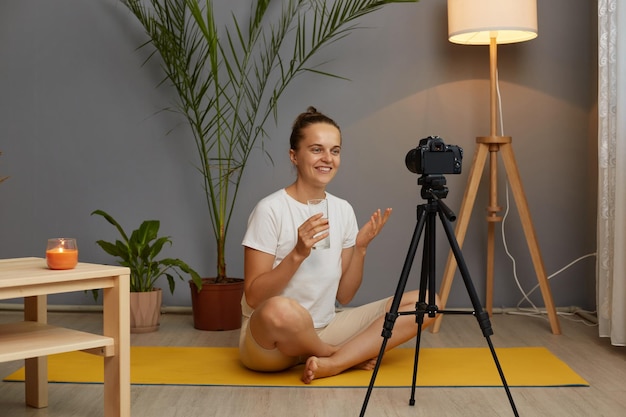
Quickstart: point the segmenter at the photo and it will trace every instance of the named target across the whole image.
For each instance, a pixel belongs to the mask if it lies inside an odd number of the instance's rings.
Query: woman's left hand
[[[392,212],[392,208],[387,208],[383,214],[380,209],[374,212],[370,218],[369,222],[362,227],[358,233],[356,240],[356,248],[366,248],[373,239],[375,237],[380,233]]]

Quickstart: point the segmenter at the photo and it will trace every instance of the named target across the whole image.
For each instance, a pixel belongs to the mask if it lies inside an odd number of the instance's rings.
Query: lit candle
[[[49,268],[58,270],[65,269],[72,269],[77,265],[78,259],[78,251],[76,247],[75,239],[62,239],[59,238],[55,239],[50,239],[48,243],[48,247],[46,251],[46,260]]]

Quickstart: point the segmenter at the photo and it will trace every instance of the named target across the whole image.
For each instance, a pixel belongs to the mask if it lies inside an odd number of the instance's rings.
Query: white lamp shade
[[[537,37],[537,13],[536,0],[448,0],[448,21],[449,41],[454,43],[463,44],[479,45],[490,44],[490,39],[495,37],[498,44],[512,43],[526,41]]]

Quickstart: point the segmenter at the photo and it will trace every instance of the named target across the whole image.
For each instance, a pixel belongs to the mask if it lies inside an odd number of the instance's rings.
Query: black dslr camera
[[[461,147],[454,145],[446,145],[440,137],[436,136],[430,136],[420,140],[419,144],[415,149],[411,149],[407,154],[405,158],[406,167],[413,173],[427,175],[456,174],[461,174],[463,151]]]

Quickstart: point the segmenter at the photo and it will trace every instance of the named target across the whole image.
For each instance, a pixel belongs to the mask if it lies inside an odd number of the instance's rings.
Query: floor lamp
[[[512,147],[512,138],[508,136],[497,136],[497,44],[515,43],[529,40],[537,37],[537,15],[536,0],[448,0],[448,22],[450,42],[467,45],[489,45],[490,59],[490,135],[475,138],[477,145],[455,231],[458,242],[462,246],[481,177],[488,157],[489,157],[489,204],[487,208],[488,241],[487,246],[486,309],[491,316],[492,311],[493,297],[495,224],[502,220],[499,211],[497,185],[497,155],[501,154],[508,179],[516,204],[553,333],[561,334],[560,327],[543,261],[538,244]],[[440,289],[441,308],[445,308],[457,264],[451,253],[447,261]],[[433,327],[433,332],[438,332],[443,315],[439,315]]]

